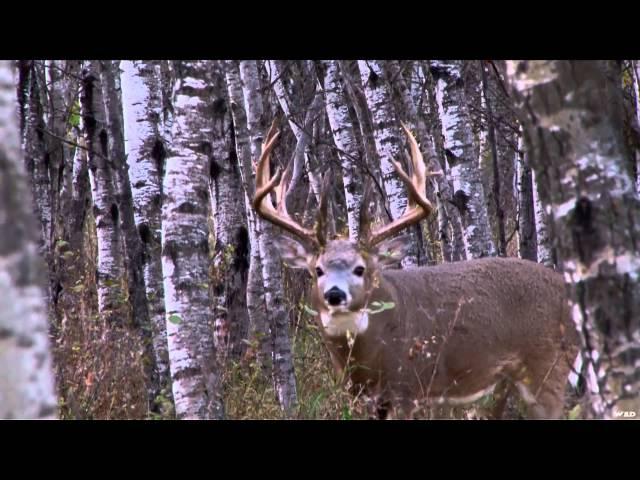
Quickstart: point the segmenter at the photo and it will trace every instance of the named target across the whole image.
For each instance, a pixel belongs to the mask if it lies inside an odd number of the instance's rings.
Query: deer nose
[[[336,306],[346,301],[346,293],[341,290],[337,287],[334,286],[324,294],[325,300],[332,306]]]

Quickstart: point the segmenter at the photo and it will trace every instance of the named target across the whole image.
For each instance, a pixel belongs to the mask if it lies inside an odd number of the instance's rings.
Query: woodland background
[[[568,385],[567,418],[610,418],[614,403],[640,413],[640,197],[640,66],[637,61],[285,60],[199,61],[24,60],[0,62],[0,418],[126,419],[225,418],[366,419],[363,402],[350,396],[334,373],[306,300],[309,276],[283,267],[272,241],[276,228],[256,218],[250,206],[262,140],[273,118],[280,117],[283,133],[273,156],[276,165],[293,164],[292,188],[285,202],[307,224],[312,223],[324,176],[330,173],[330,233],[354,237],[365,180],[373,181],[378,195],[374,217],[382,223],[398,216],[407,204],[406,193],[389,159],[405,160],[406,145],[399,122],[407,123],[419,142],[429,171],[443,173],[430,179],[426,192],[438,212],[411,229],[414,246],[402,265],[431,265],[488,256],[518,256],[563,272],[583,341],[582,379],[577,390]],[[473,409],[446,409],[438,415],[459,418],[481,418],[488,399]],[[511,418],[519,418],[519,405],[512,404]]]

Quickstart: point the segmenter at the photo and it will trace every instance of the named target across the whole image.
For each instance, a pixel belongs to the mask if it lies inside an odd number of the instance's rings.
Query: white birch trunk
[[[454,61],[438,64],[442,72],[437,84],[437,96],[449,166],[453,183],[454,201],[461,213],[463,223],[466,255],[468,259],[496,255],[496,250],[491,236],[486,209],[486,202],[479,169],[479,159],[475,153],[473,133],[462,82],[460,63]]]
[[[176,85],[173,98],[174,114],[171,146],[166,163],[166,171],[163,181],[164,203],[162,209],[162,260],[167,328],[168,348],[173,391],[177,417],[181,419],[218,419],[223,415],[213,337],[213,327],[210,309],[208,269],[208,230],[207,225],[208,191],[207,159],[200,146],[209,139],[211,131],[207,115],[208,97],[206,74],[209,62],[183,62]]]
[[[31,187],[35,213],[39,221],[41,253],[47,264],[49,263],[51,248],[52,220],[51,197],[49,171],[45,156],[48,151],[47,139],[43,131],[46,127],[44,108],[44,100],[41,96],[42,88],[40,76],[37,72],[33,61],[25,61],[25,76],[21,79],[24,83],[21,87],[25,96],[23,117],[24,130],[22,138],[22,147],[25,154],[24,160]]]
[[[275,228],[268,222],[260,220],[259,225],[260,231],[259,244],[264,284],[265,301],[273,345],[273,372],[275,387],[279,402],[285,413],[289,413],[296,407],[297,397],[294,366],[289,335],[288,316],[285,306],[280,257],[274,243]],[[243,87],[243,91],[252,159],[256,164],[261,152],[261,146],[267,127],[264,120],[257,65],[255,61],[241,61],[240,66],[240,71]]]
[[[518,150],[522,151],[516,164],[516,176],[518,179],[518,186],[515,190],[518,194],[518,220],[519,224],[518,229],[518,255],[520,258],[537,261],[537,238],[535,224],[535,212],[533,192],[533,173],[531,167],[524,151],[525,148],[522,136],[518,138]]]
[[[134,217],[138,233],[141,239],[144,258],[143,269],[154,355],[163,395],[171,397],[171,382],[168,356],[161,253],[162,173],[165,151],[164,143],[161,131],[162,99],[160,80],[160,66],[156,62],[134,61],[123,61],[121,65],[122,72],[122,91],[126,154],[134,208]]]
[[[532,170],[532,179],[535,221],[537,245],[537,262],[554,269],[555,265],[548,222],[548,215],[540,199],[538,183],[536,172]]]
[[[81,96],[81,104],[85,139],[88,149],[88,161],[96,228],[98,252],[97,269],[97,283],[99,311],[107,323],[122,324],[122,297],[123,263],[121,238],[119,228],[119,211],[116,199],[117,189],[115,174],[111,163],[108,158],[108,144],[107,119],[103,100],[99,61],[90,61],[83,70],[83,84]]]
[[[372,116],[374,137],[376,148],[381,164],[382,177],[391,216],[394,220],[402,215],[407,205],[407,192],[402,182],[395,172],[395,168],[391,162],[392,159],[403,163],[405,158],[402,146],[400,133],[393,113],[389,88],[385,81],[381,62],[373,61],[357,61],[368,106]],[[411,233],[413,244],[407,255],[402,261],[403,267],[420,265],[423,261],[418,244],[418,234],[420,230],[419,224],[411,228]]]
[[[35,223],[32,219],[30,195],[22,160],[13,74],[13,61],[0,61],[0,293],[0,381],[0,419],[52,419],[57,417],[57,405],[51,359],[45,301],[45,291],[42,287],[43,268],[37,253],[38,249],[35,232]]]
[[[249,259],[249,237],[246,217],[244,196],[235,146],[232,142],[232,133],[228,94],[222,62],[216,62],[210,73],[210,86],[214,108],[214,126],[211,139],[210,179],[212,210],[214,220],[215,250],[213,264],[216,278],[212,283],[212,297],[214,304],[214,318],[216,350],[222,365],[228,359],[239,360],[244,352],[249,323],[246,301],[246,288]]]
[[[259,244],[259,232],[256,214],[253,210],[251,202],[254,193],[255,175],[251,163],[251,151],[243,93],[238,62],[234,61],[226,61],[226,80],[228,89],[234,128],[237,158],[243,187],[245,211],[248,227],[250,250],[250,260],[246,290],[249,321],[249,341],[257,343],[257,354],[263,370],[268,373],[270,356],[272,351],[268,333],[268,319],[266,314],[263,294],[264,286]]]
[[[288,208],[292,206],[291,198],[298,193],[297,188],[306,167],[310,185],[318,201],[321,188],[321,180],[309,164],[309,160],[305,152],[311,141],[311,133],[314,122],[322,106],[321,92],[316,92],[311,103],[305,110],[305,114],[303,122],[300,118],[294,118],[288,94],[285,88],[283,76],[283,69],[277,61],[270,60],[268,63],[270,79],[279,104],[287,119],[289,125],[297,140],[295,149],[293,170],[288,193],[286,199]],[[301,107],[295,110],[301,111]]]
[[[440,199],[450,199],[454,197],[448,180],[447,173],[441,166],[436,153],[436,148],[429,134],[426,123],[400,73],[400,68],[397,61],[389,61],[387,65],[390,76],[396,79],[395,84],[402,102],[402,106],[415,124],[420,144],[429,172],[441,172],[441,175],[436,175],[427,188],[429,190],[437,189],[438,228],[440,233],[441,253],[445,261],[452,261],[453,257],[449,231],[449,227],[451,220],[459,222],[459,212]]]
[[[324,73],[325,106],[333,139],[338,151],[338,156],[341,163],[343,184],[347,210],[347,221],[349,228],[349,239],[354,240],[358,239],[359,218],[363,192],[363,168],[366,164],[358,145],[353,126],[349,114],[346,97],[339,67],[337,61],[324,61],[325,75]]]

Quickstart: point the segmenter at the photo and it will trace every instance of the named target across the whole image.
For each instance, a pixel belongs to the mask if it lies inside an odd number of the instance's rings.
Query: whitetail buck
[[[256,189],[253,206],[262,217],[297,237],[300,242],[281,236],[279,246],[283,260],[293,267],[307,268],[313,277],[312,306],[317,312],[325,341],[336,369],[347,373],[355,390],[377,399],[379,416],[410,417],[417,405],[459,405],[471,403],[492,392],[505,394],[514,385],[528,407],[527,412],[530,418],[558,418],[562,416],[567,379],[578,350],[578,334],[570,318],[562,276],[536,263],[512,258],[488,258],[416,268],[381,270],[401,259],[408,246],[406,237],[391,238],[403,229],[428,216],[434,210],[425,195],[427,174],[416,140],[403,124],[410,141],[412,175],[407,175],[398,162],[393,162],[410,195],[407,209],[401,217],[377,229],[371,229],[366,214],[368,203],[363,204],[358,242],[325,238],[326,195],[322,199],[316,229],[306,229],[289,216],[284,202],[290,169],[271,178],[269,157],[279,134],[274,123],[263,143],[262,155],[257,166]],[[275,191],[278,208],[273,207],[270,193]],[[504,398],[494,413],[498,418],[504,405]]]

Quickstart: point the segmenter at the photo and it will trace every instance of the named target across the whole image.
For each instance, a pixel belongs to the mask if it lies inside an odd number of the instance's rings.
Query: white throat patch
[[[351,332],[353,334],[359,334],[363,333],[367,330],[369,322],[367,312],[336,312],[332,313],[328,312],[321,312],[321,322],[328,336],[340,336],[345,335],[347,331]]]

